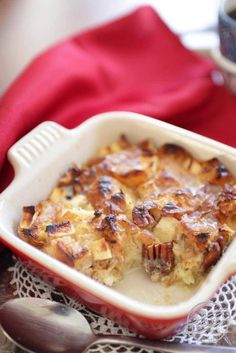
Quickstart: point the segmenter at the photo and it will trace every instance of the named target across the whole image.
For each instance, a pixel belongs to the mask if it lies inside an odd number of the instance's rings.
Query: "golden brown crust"
[[[202,167],[201,178],[204,182],[212,183],[213,184],[224,185],[225,183],[229,183],[233,182],[234,178],[231,172],[227,169],[225,165],[218,160],[217,158],[214,158],[210,160],[202,163]]]
[[[220,214],[224,216],[226,218],[233,216],[236,214],[236,189],[234,186],[227,184],[220,193],[218,197],[217,204],[218,208],[218,212],[219,216]]]
[[[98,169],[100,173],[108,174],[114,177],[122,183],[130,188],[134,188],[148,179],[148,174],[147,170],[151,168],[156,159],[152,156],[147,156],[142,149],[134,146],[122,151],[115,154],[107,155],[102,162],[98,165]]]
[[[17,232],[21,238],[63,262],[107,285],[111,285],[120,280],[129,269],[139,265],[144,269],[153,281],[161,281],[168,284],[180,281],[190,285],[198,282],[219,259],[234,237],[236,228],[236,179],[217,157],[207,161],[198,160],[183,148],[174,144],[166,144],[158,148],[148,139],[138,144],[131,144],[124,135],[118,141],[102,148],[98,154],[84,165],[79,167],[75,164],[60,178],[57,185],[47,199],[34,206],[24,206]]]
[[[23,207],[23,212],[20,223],[20,228],[29,228],[31,226],[33,219],[33,217],[35,213],[35,207],[33,206],[27,206]]]
[[[105,213],[110,213],[112,212],[117,213],[121,213],[125,211],[126,205],[125,197],[124,193],[121,189],[120,184],[113,178],[109,176],[99,176],[91,185],[86,192],[86,196],[89,201],[95,209],[101,210]]]
[[[147,201],[148,202],[144,202],[142,205],[138,205],[133,208],[133,212],[132,214],[134,223],[141,228],[151,228],[156,224],[154,216],[151,214],[151,210],[156,208],[156,203],[151,201]]]

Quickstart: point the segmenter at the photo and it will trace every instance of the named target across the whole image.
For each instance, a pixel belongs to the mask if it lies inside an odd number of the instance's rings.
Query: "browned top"
[[[202,275],[218,260],[234,236],[236,225],[236,179],[226,167],[216,158],[206,161],[197,160],[189,153],[181,147],[173,144],[166,144],[158,148],[148,140],[136,145],[132,144],[123,136],[119,141],[102,149],[98,155],[81,167],[74,165],[60,178],[57,186],[46,200],[35,206],[24,207],[18,233],[25,240],[78,269],[105,283],[98,273],[110,270],[109,275],[120,272],[122,277],[123,272],[130,267],[141,263],[153,280],[172,275],[172,281],[179,280],[181,269],[177,266],[182,266],[186,274],[190,272],[192,277],[196,275],[187,257],[198,258],[198,275]],[[136,256],[136,260],[130,259],[131,256]]]

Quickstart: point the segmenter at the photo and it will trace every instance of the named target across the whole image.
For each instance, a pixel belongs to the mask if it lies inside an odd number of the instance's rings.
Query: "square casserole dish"
[[[163,338],[173,334],[195,308],[208,300],[227,277],[236,272],[236,240],[233,241],[217,264],[211,271],[195,294],[185,301],[172,305],[157,305],[142,303],[103,285],[49,256],[20,239],[17,235],[16,230],[22,210],[23,205],[33,205],[46,197],[55,185],[59,177],[73,162],[82,163],[94,156],[100,147],[113,142],[123,133],[134,143],[149,138],[158,146],[167,143],[175,143],[188,150],[194,157],[204,160],[217,157],[230,169],[232,173],[236,175],[236,150],[230,147],[196,134],[152,118],[129,112],[111,112],[98,115],[88,120],[75,129],[69,130],[53,122],[45,122],[41,124],[16,143],[9,151],[8,157],[15,170],[15,178],[8,188],[0,196],[0,240],[25,262],[27,266],[37,274],[51,283],[60,290],[74,297],[93,310],[139,333],[151,338]]]

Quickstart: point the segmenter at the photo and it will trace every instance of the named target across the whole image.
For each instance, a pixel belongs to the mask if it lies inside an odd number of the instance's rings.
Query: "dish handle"
[[[11,163],[12,164],[16,174],[18,175],[27,170],[37,167],[37,162],[40,161],[47,156],[52,147],[57,144],[61,139],[61,141],[68,137],[68,130],[60,125],[51,121],[47,121],[40,124],[27,134],[18,141],[9,149],[8,154],[8,158]]]

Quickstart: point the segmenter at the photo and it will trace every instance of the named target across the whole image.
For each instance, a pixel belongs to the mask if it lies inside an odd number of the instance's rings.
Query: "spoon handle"
[[[98,344],[122,344],[126,346],[132,346],[141,347],[147,349],[151,349],[160,350],[164,353],[223,353],[236,353],[236,347],[202,345],[195,345],[176,343],[160,341],[155,341],[135,338],[131,337],[109,336],[101,336],[103,337],[98,337],[95,343]]]

